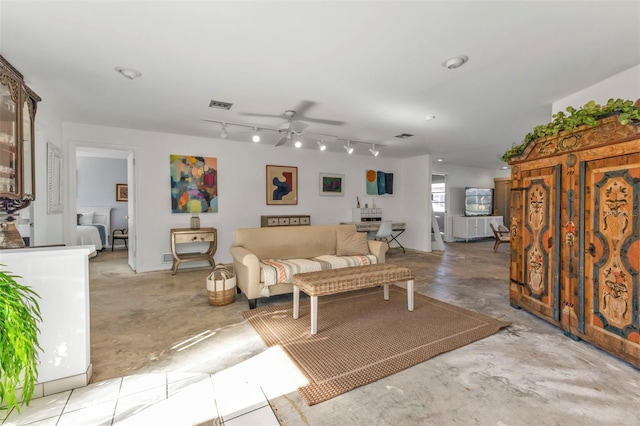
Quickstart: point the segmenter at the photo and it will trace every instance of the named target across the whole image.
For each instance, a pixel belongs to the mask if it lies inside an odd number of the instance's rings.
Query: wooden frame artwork
[[[266,165],[266,205],[298,205],[298,171],[297,167],[289,166]]]
[[[128,185],[126,184],[116,184],[116,201],[121,201],[125,202],[128,201]]]
[[[320,196],[344,196],[344,184],[345,174],[340,174],[320,173],[319,181],[320,191]]]

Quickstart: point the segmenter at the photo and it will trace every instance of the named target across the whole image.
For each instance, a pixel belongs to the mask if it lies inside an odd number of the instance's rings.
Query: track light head
[[[298,138],[293,145],[297,148],[301,148],[302,147],[302,143]]]
[[[347,140],[347,143],[344,147],[348,154],[352,154],[354,150],[354,148],[352,147],[350,147],[350,142],[351,141]]]
[[[375,149],[375,144],[373,144],[371,149],[368,150],[372,153],[372,154],[375,158],[376,157],[379,155],[379,151]]]
[[[320,141],[317,141],[317,143],[319,147],[320,151],[325,151],[327,147],[325,144]]]
[[[260,142],[261,138],[259,132],[258,134],[258,129],[256,126],[254,129],[254,133],[252,137],[252,141],[256,143]]]
[[[226,127],[226,123],[222,123],[220,136],[222,139],[226,139],[229,135],[229,134]]]

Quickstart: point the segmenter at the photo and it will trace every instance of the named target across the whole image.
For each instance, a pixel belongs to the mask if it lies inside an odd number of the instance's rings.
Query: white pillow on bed
[[[92,213],[83,213],[81,216],[79,221],[80,225],[84,225],[91,224],[93,223],[94,213],[95,212],[90,212]]]

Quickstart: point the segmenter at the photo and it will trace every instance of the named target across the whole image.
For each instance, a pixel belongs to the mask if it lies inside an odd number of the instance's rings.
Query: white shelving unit
[[[471,239],[493,237],[493,233],[489,225],[491,220],[495,220],[499,226],[503,224],[503,216],[455,216],[453,219],[453,237],[459,239],[463,239],[468,242]]]

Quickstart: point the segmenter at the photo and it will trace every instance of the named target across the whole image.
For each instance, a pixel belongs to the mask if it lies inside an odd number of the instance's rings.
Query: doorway
[[[432,174],[431,178],[431,198],[432,210],[435,216],[441,236],[446,241],[446,217],[447,205],[446,186],[447,174]]]

